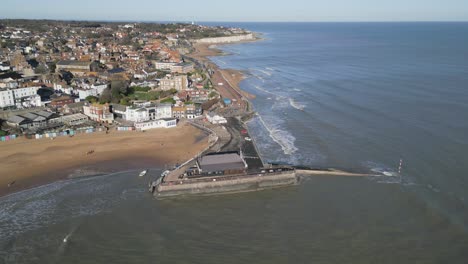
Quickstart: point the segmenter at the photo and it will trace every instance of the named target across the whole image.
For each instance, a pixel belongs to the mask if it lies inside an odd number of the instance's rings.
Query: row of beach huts
[[[59,132],[54,132],[39,134],[27,134],[22,136],[18,135],[9,135],[0,137],[0,142],[5,142],[13,140],[20,138],[33,139],[44,139],[46,138],[53,139],[57,137],[67,136],[71,136],[71,137],[78,134],[87,134],[97,132],[101,132],[108,131],[106,130],[108,129],[103,127],[99,128],[85,127],[87,128],[82,128],[74,130],[67,130]],[[136,131],[136,127],[116,127],[117,132],[118,131]]]

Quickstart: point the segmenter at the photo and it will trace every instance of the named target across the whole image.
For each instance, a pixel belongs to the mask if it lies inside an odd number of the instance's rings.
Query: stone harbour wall
[[[271,175],[264,175],[260,176],[256,175],[252,175],[241,177],[231,180],[214,181],[214,177],[212,181],[204,181],[184,182],[181,184],[162,184],[158,185],[154,194],[158,198],[188,195],[201,195],[244,192],[251,191],[256,191],[266,189],[296,185],[298,182],[295,172],[291,172]]]

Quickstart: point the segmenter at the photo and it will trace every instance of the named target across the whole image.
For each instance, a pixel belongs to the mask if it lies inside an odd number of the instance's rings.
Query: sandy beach
[[[246,78],[245,74],[242,71],[234,69],[222,69],[217,65],[211,61],[208,57],[217,56],[221,56],[225,53],[215,47],[222,45],[228,45],[234,43],[222,44],[214,44],[196,43],[194,45],[195,51],[189,55],[196,60],[206,65],[215,71],[215,76],[214,74],[213,79],[224,79],[234,91],[229,91],[229,87],[226,89],[222,89],[225,87],[216,87],[221,94],[225,97],[239,99],[243,96],[247,99],[254,99],[256,96],[240,89],[239,83]],[[216,81],[214,84],[216,85]]]
[[[170,167],[178,163],[182,163],[196,155],[208,146],[208,135],[186,123],[181,123],[177,128],[167,129],[158,129],[141,132],[134,131],[126,132],[113,131],[107,135],[103,132],[88,134],[82,134],[72,137],[59,137],[54,140],[46,139],[35,140],[19,139],[7,142],[0,142],[0,196],[74,176],[86,176],[134,169]],[[94,153],[87,155],[87,151],[94,151]]]

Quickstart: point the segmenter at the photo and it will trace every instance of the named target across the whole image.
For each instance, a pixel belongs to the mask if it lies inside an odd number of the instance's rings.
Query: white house
[[[14,101],[13,91],[9,89],[3,89],[5,90],[0,90],[0,107],[4,107],[13,106],[15,105],[15,99]]]
[[[86,97],[91,96],[98,96],[107,88],[107,84],[94,84],[90,85],[86,84],[81,84],[79,88],[77,89],[79,96],[80,100],[85,100]]]
[[[227,123],[227,119],[218,115],[216,115],[212,113],[208,114],[207,113],[206,117],[209,122],[213,124],[225,124]]]
[[[154,62],[155,68],[158,70],[170,70],[172,66],[176,64],[177,63],[169,62]]]
[[[28,108],[31,107],[38,107],[42,106],[42,104],[41,97],[38,94],[31,96],[23,99],[25,100],[22,103],[23,106]]]
[[[66,94],[71,94],[73,93],[74,89],[73,87],[70,87],[64,84],[58,83],[54,83],[53,86],[54,90],[56,90]]]
[[[8,88],[0,90],[0,107],[4,107],[13,106],[17,105],[19,107],[23,107],[22,100],[23,99],[28,99],[32,97],[35,99],[37,94],[37,92],[40,87],[19,87],[21,88],[8,89]]]
[[[127,107],[125,115],[125,119],[129,121],[138,122],[146,122],[146,121],[162,119],[167,118],[172,118],[172,108],[171,104],[159,104],[157,105],[137,106],[131,107]]]
[[[97,90],[95,89],[86,89],[81,88],[77,89],[79,96],[80,100],[84,100],[89,96],[98,96]]]
[[[13,92],[16,100],[17,99],[23,98],[25,97],[29,97],[37,94],[37,91],[42,87],[21,87],[13,90]]]
[[[0,71],[5,71],[10,70],[10,66],[8,65],[6,65],[0,64]]]
[[[159,120],[155,120],[143,122],[139,122],[135,123],[135,128],[138,130],[143,131],[151,129],[160,128],[170,128],[175,127],[177,126],[177,122],[176,119],[161,119]]]

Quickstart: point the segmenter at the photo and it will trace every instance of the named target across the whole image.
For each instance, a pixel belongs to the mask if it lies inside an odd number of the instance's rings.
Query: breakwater
[[[298,182],[295,170],[281,172],[268,174],[256,174],[221,177],[205,178],[181,181],[179,182],[164,182],[158,185],[155,189],[154,195],[158,198],[192,195],[205,195],[225,193],[234,193],[254,191],[296,185]]]

